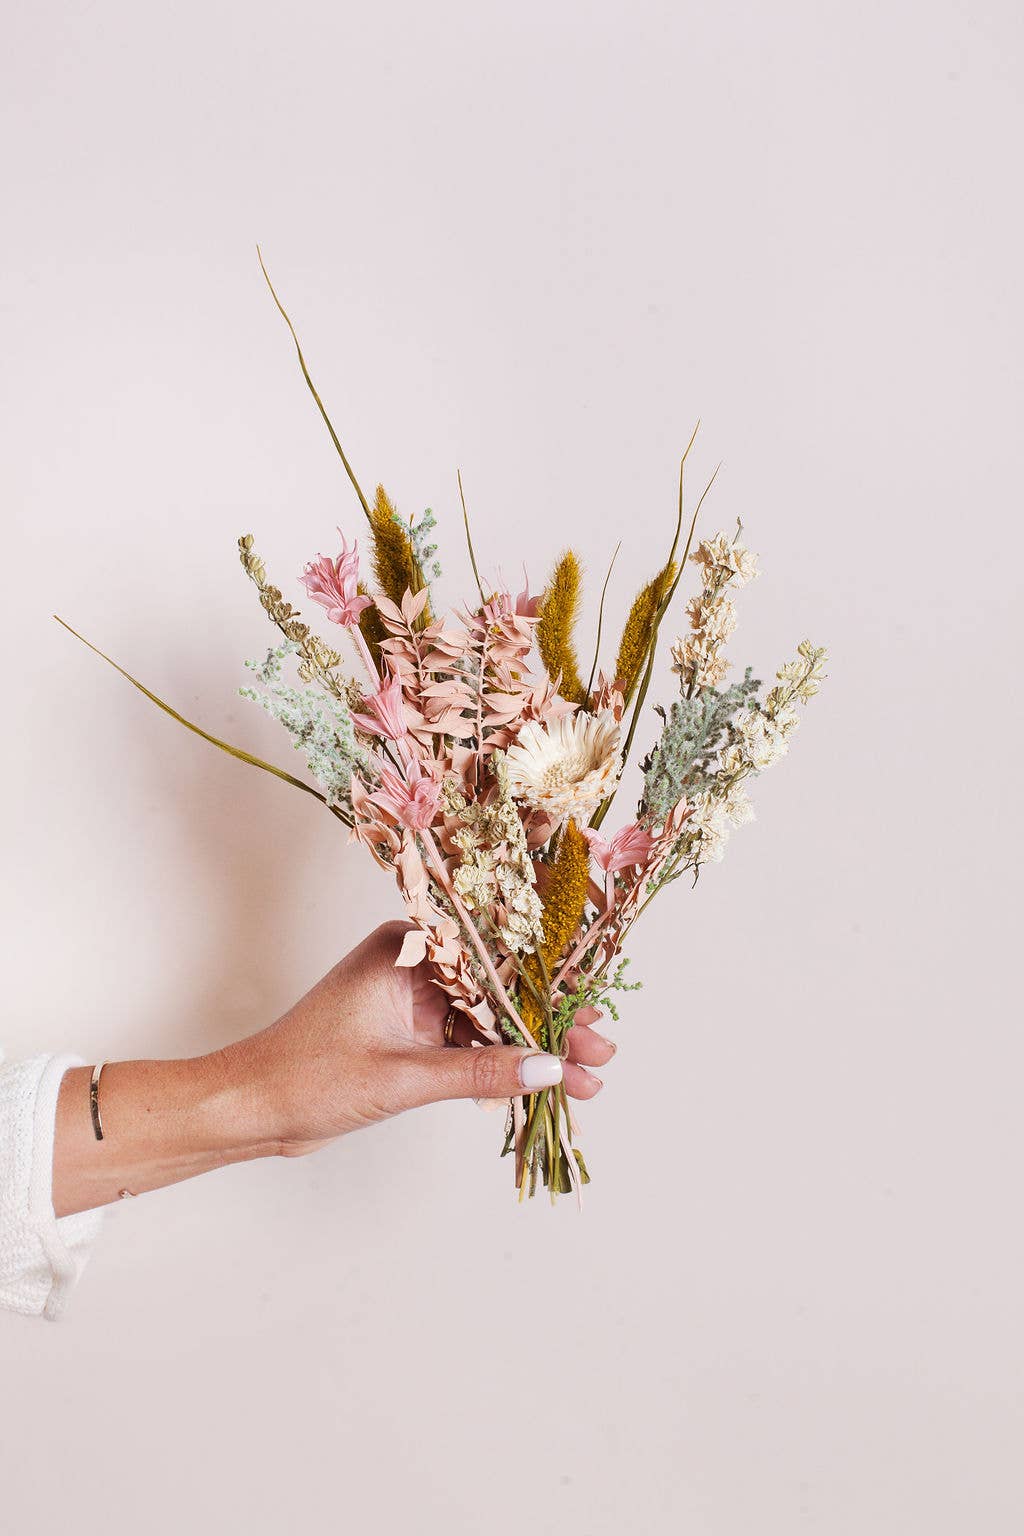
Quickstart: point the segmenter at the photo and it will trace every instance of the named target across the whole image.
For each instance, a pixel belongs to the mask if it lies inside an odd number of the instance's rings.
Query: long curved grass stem
[[[94,645],[57,615],[53,615],[57,622],[119,673],[130,683],[169,716],[191,732],[233,757],[271,774],[310,795],[325,805],[340,819],[351,827],[351,820],[338,807],[328,804],[325,796],[308,784],[277,767],[257,757],[214,736],[186,718],[160,698]]]
[[[457,470],[457,477],[463,516],[466,539],[473,573],[478,589],[482,605],[486,604],[486,599],[477,564],[470,529],[467,507],[462,483],[461,470]]]
[[[606,595],[610,579],[621,545],[621,540],[616,546],[610,562],[602,588],[599,609],[594,655],[586,689],[588,697],[592,694],[593,684],[598,664],[600,651]]]
[[[274,288],[263,260],[261,250],[257,244],[257,255],[263,274],[275,303],[287,325],[295,345],[302,374],[323,419],[335,447],[368,520],[372,523],[370,508],[310,374],[294,327]]]

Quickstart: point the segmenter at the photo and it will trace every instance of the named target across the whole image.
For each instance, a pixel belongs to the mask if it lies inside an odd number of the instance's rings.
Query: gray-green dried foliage
[[[245,664],[255,675],[259,688],[240,688],[241,695],[257,703],[269,714],[283,724],[292,737],[294,748],[303,752],[311,775],[324,791],[328,805],[351,811],[350,785],[353,772],[367,767],[367,754],[358,744],[348,709],[341,700],[313,687],[294,688],[282,681],[282,661],[300,648],[287,641],[283,646],[269,649],[264,662],[249,661]]]
[[[674,702],[667,714],[661,706],[656,707],[664,722],[661,738],[644,762],[643,816],[652,825],[660,825],[684,794],[691,797],[706,787],[714,757],[721,745],[730,721],[739,709],[748,705],[761,685],[748,667],[742,680],[723,691],[706,688]]]

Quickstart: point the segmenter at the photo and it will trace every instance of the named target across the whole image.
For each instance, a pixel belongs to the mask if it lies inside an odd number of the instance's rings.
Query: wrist
[[[194,1131],[209,1152],[229,1163],[278,1154],[281,1139],[274,1107],[274,1099],[252,1040],[243,1040],[191,1062],[196,1088]]]

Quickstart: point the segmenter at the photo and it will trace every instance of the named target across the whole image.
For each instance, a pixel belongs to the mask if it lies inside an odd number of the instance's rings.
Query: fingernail
[[[594,1036],[610,1049],[613,1055],[617,1051],[618,1047],[616,1043],[608,1038],[598,1034],[594,1031]]]
[[[560,1059],[549,1054],[537,1053],[524,1056],[520,1061],[519,1074],[522,1087],[528,1092],[534,1092],[554,1085],[560,1082],[563,1076],[563,1067]]]

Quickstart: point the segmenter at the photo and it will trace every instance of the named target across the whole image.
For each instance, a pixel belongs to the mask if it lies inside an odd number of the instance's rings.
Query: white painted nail
[[[521,1084],[526,1091],[531,1093],[554,1085],[560,1082],[563,1076],[562,1060],[549,1054],[537,1053],[525,1056],[521,1060],[519,1070]]]

